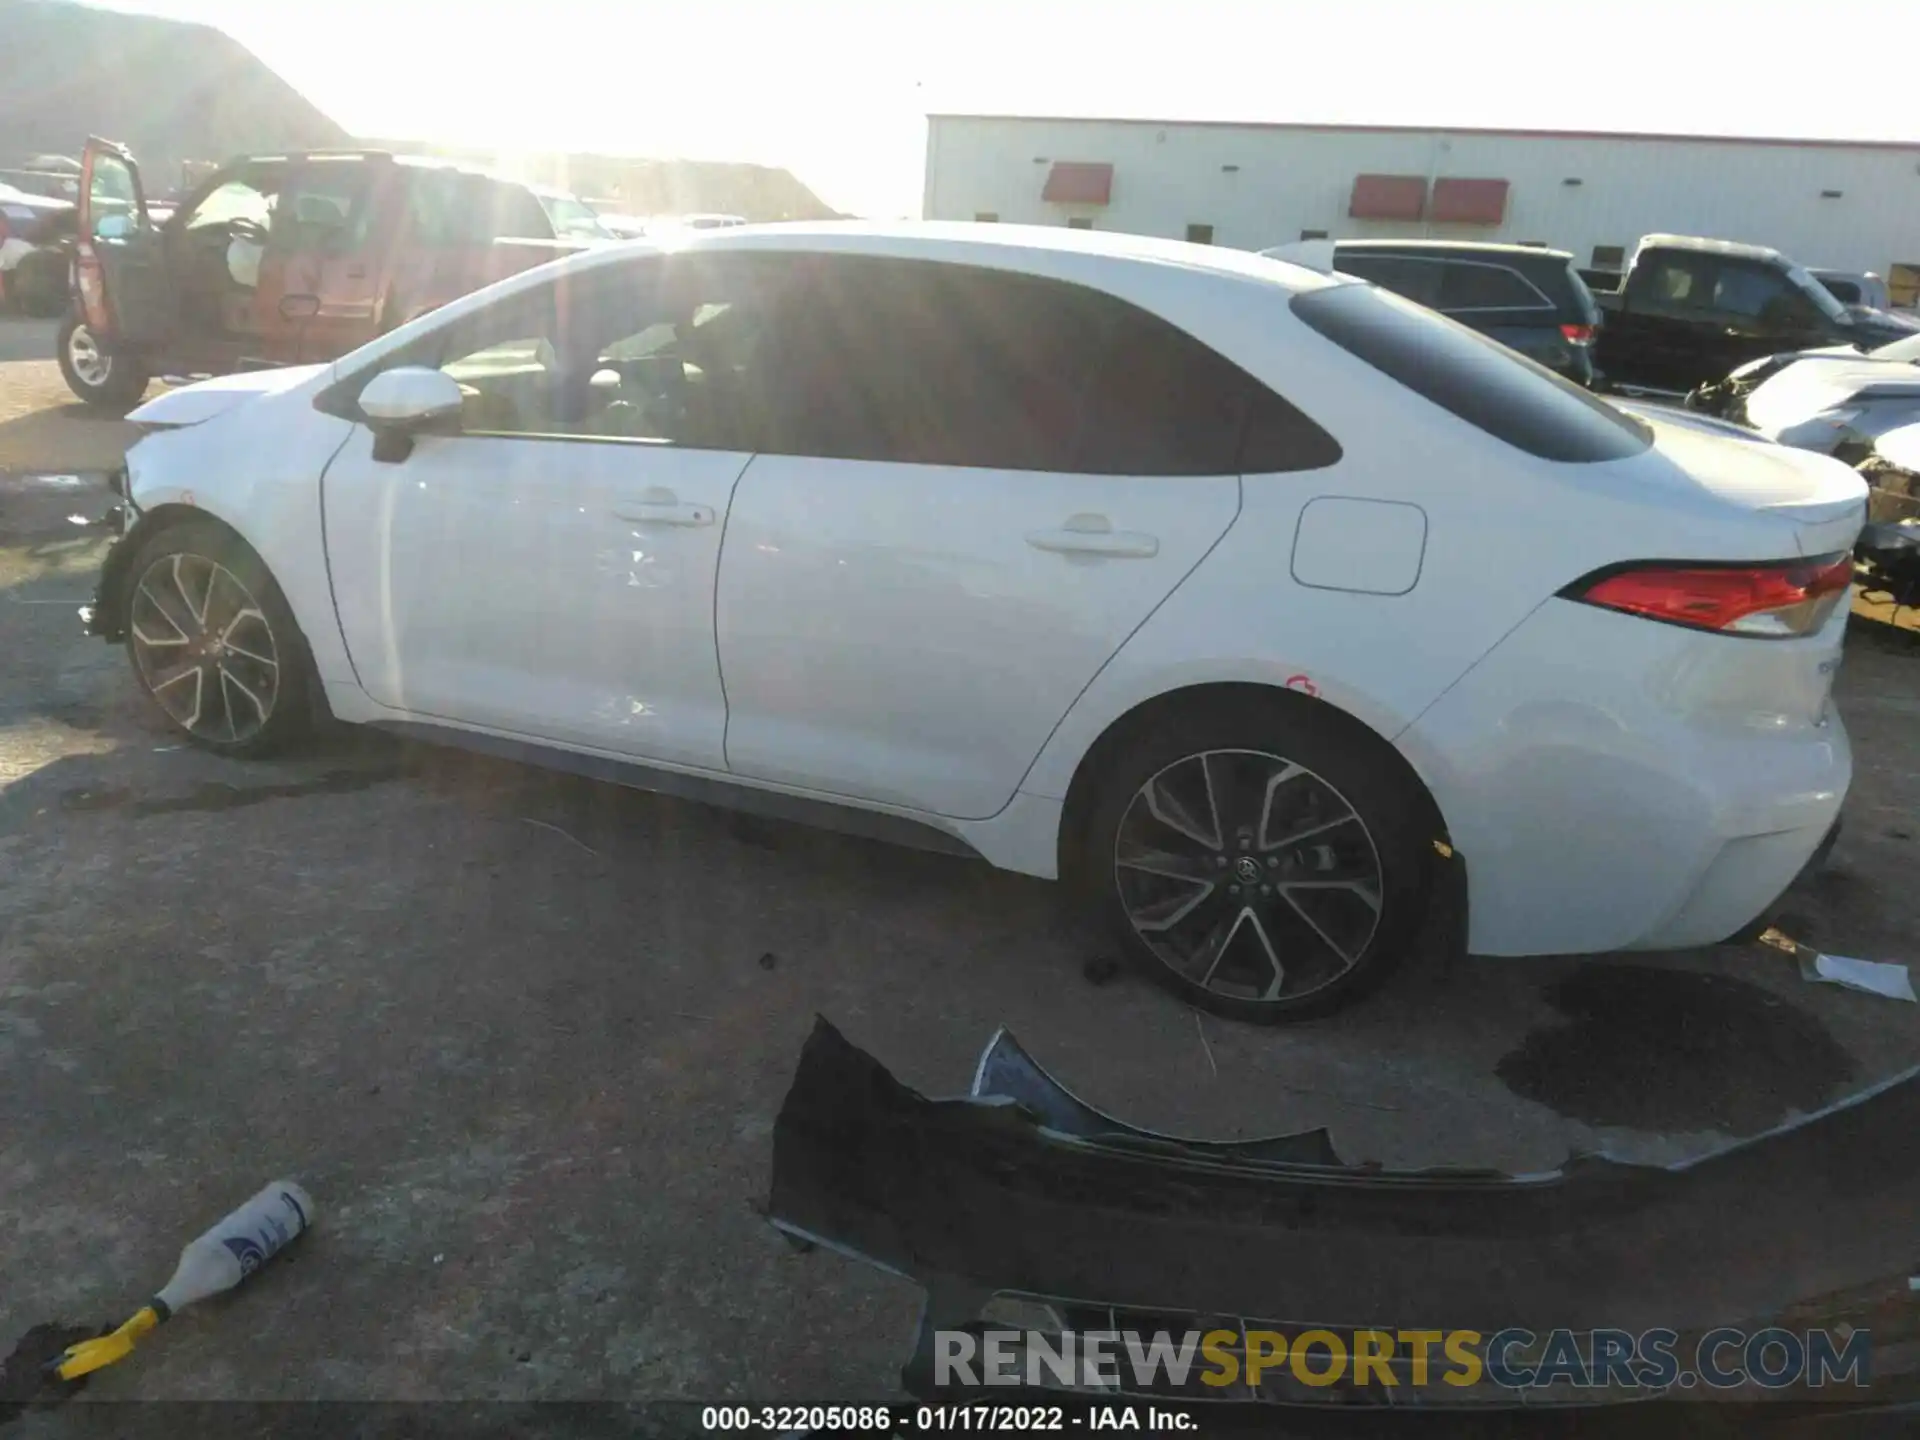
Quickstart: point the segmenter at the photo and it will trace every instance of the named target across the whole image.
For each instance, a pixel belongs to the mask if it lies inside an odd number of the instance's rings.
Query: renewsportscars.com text
[[[1019,1385],[1104,1390],[1189,1390],[1197,1394],[1288,1380],[1308,1386],[1495,1386],[1513,1391],[1556,1386],[1666,1390],[1867,1386],[1871,1379],[1869,1331],[1718,1329],[1684,1339],[1674,1330],[1505,1330],[1489,1334],[1465,1329],[1331,1330],[1092,1331],[942,1330],[935,1334],[935,1382],[940,1386]]]

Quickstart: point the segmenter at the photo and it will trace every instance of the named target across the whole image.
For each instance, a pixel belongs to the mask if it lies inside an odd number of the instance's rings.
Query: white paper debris
[[[1835,984],[1854,990],[1912,1003],[1918,1002],[1907,967],[1901,964],[1873,962],[1848,957],[1816,953],[1810,962],[1803,957],[1801,965],[1802,976],[1807,980]]]

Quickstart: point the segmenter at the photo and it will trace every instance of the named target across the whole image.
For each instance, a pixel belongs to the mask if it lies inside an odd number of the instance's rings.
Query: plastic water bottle
[[[314,1204],[301,1186],[289,1180],[271,1183],[184,1248],[174,1274],[151,1302],[162,1320],[186,1306],[235,1286],[310,1226]]]
[[[294,1181],[274,1181],[183,1248],[173,1276],[149,1302],[113,1333],[70,1347],[54,1368],[61,1379],[72,1380],[124,1358],[139,1339],[184,1307],[235,1287],[311,1225],[315,1211],[309,1194]]]

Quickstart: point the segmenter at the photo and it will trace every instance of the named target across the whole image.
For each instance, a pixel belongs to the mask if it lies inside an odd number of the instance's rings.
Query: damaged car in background
[[[1891,604],[1890,620],[1899,624],[1901,610],[1920,608],[1920,426],[1919,422],[1883,433],[1858,470],[1869,486],[1869,521],[1855,546],[1856,574],[1863,602]]]
[[[1870,455],[1879,436],[1920,419],[1920,332],[1863,353],[1842,345],[1763,357],[1733,370],[1723,381],[1697,388],[1687,396],[1686,408],[1744,425],[1777,442],[1834,456],[1855,465]]]
[[[1203,1419],[1284,1426],[1331,1409],[1358,1435],[1399,1434],[1460,1422],[1451,1434],[1753,1435],[1774,1420],[1912,1405],[1920,1396],[1920,1300],[1913,1277],[1920,1230],[1920,1069],[1773,1130],[1670,1165],[1584,1152],[1545,1172],[1458,1168],[1403,1170],[1342,1160],[1324,1129],[1261,1140],[1200,1142],[1149,1132],[1093,1109],[1047,1073],[1003,1029],[986,1047],[964,1098],[927,1099],[819,1018],[775,1123],[768,1220],[803,1251],[820,1245],[919,1283],[927,1297],[901,1380],[920,1399],[1147,1398],[1204,1405]],[[1702,1363],[1729,1333],[1848,1348],[1862,1363],[1839,1385],[1810,1370],[1799,1384],[1728,1386]],[[1210,1334],[1212,1370],[1050,1364],[1066,1336],[1153,1339]],[[1253,1332],[1321,1338],[1314,1365],[1251,1365]],[[1671,1369],[1639,1350],[1621,1368],[1602,1368],[1601,1335],[1663,1338]],[[1012,1351],[1010,1367],[955,1364],[987,1330]],[[1560,1331],[1592,1342],[1569,1350],[1554,1381],[1540,1351]],[[1334,1350],[1359,1356],[1365,1335],[1368,1367],[1324,1369]],[[1528,1417],[1521,1431],[1486,1428],[1514,1411]],[[1441,1377],[1441,1336],[1458,1368]],[[1425,1334],[1437,1363],[1407,1341]]]

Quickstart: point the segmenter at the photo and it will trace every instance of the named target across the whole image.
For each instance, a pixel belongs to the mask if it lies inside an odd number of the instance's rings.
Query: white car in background
[[[128,455],[129,528],[108,559],[89,625],[127,648],[138,682],[182,734],[218,753],[260,754],[298,740],[317,712],[658,788],[906,821],[1008,869],[1072,882],[1149,972],[1197,1005],[1263,1021],[1325,1011],[1361,992],[1409,950],[1438,896],[1464,883],[1472,951],[1520,955],[1702,946],[1761,917],[1832,834],[1851,773],[1848,740],[1829,700],[1865,486],[1837,461],[1745,439],[1708,420],[1634,418],[1459,326],[1374,287],[1246,254],[1116,234],[1019,227],[840,224],[709,230],[664,253],[641,245],[577,255],[469,295],[327,366],[232,376],[167,393],[132,415],[149,433]]]

